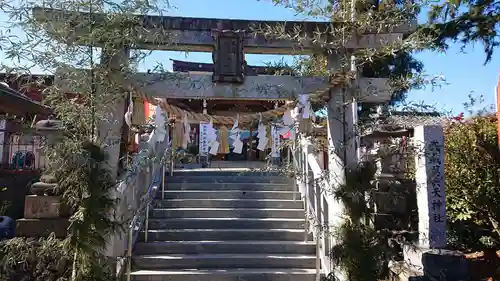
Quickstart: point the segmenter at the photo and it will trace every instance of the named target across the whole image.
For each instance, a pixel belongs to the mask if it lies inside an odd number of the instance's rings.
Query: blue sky
[[[458,46],[452,46],[446,53],[426,52],[417,54],[417,58],[424,62],[426,73],[433,75],[444,75],[448,83],[437,89],[427,89],[410,92],[408,100],[423,101],[427,104],[435,105],[439,109],[451,110],[457,113],[463,110],[463,103],[467,101],[470,93],[477,95],[483,95],[487,104],[495,103],[494,92],[500,72],[500,54],[496,54],[493,59],[488,65],[484,66],[484,54],[482,50],[481,44],[461,50]],[[304,17],[296,16],[292,10],[274,6],[270,0],[257,1],[253,0],[170,0],[170,4],[174,7],[165,15],[184,16],[260,20],[300,20]],[[151,68],[155,63],[159,62],[169,67],[171,66],[170,59],[177,59],[201,62],[211,62],[211,54],[203,53],[154,52],[140,68],[144,69]],[[281,56],[261,55],[246,55],[249,64],[257,65],[279,60]],[[6,16],[0,16],[0,21],[4,21]]]

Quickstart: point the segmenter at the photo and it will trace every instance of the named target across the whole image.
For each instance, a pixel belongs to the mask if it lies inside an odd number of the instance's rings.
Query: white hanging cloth
[[[302,108],[302,118],[307,119],[309,119],[311,114],[311,105],[308,96],[303,94],[304,95],[300,95],[299,100],[300,105]]]
[[[259,140],[258,144],[257,149],[261,151],[265,151],[266,148],[269,140],[268,141],[267,137],[262,137],[264,138],[259,138]]]
[[[165,128],[165,122],[166,118],[165,114],[160,106],[158,105],[157,107],[156,105],[155,116],[154,124],[155,126],[156,142],[160,142],[164,141],[166,136],[167,132]]]
[[[217,141],[215,141],[211,143],[210,149],[209,153],[212,155],[217,155],[218,153],[218,151],[220,143]]]
[[[230,136],[229,137],[235,141],[240,138],[240,128],[239,130],[238,125],[239,115],[236,116],[235,122],[230,132]]]
[[[260,118],[258,126],[258,131],[257,138],[259,138],[259,142],[257,148],[257,149],[261,151],[265,151],[266,148],[268,143],[267,134],[267,126],[264,125],[262,121],[262,115],[260,115]]]
[[[165,122],[165,117],[160,106],[156,106],[155,113],[153,121],[153,125],[154,127],[153,131],[149,134],[149,138],[147,142],[149,145],[149,147],[154,148],[154,143],[157,142],[161,142],[165,139],[166,135]]]
[[[206,128],[207,130],[207,139],[209,144],[217,140],[217,136],[215,128],[213,126],[213,122],[211,118],[210,121],[210,122]]]
[[[130,127],[132,126],[133,106],[133,102],[132,93],[129,93],[129,104],[126,112],[124,117],[126,125]]]
[[[267,126],[264,125],[262,121],[262,115],[260,115],[260,117],[257,132],[257,138],[261,139],[263,138],[267,138]]]
[[[242,153],[243,143],[239,138],[238,138],[234,140],[233,145],[234,149],[233,147],[233,153],[240,154]]]
[[[283,123],[285,126],[289,126],[293,124],[294,122],[293,118],[292,117],[292,111],[291,109],[287,109],[284,114],[283,117]]]
[[[186,149],[188,145],[191,141],[190,137],[191,127],[187,119],[187,117],[184,113],[183,120],[183,132],[184,130],[182,145],[183,148]]]
[[[214,120],[210,119],[210,123],[205,125],[204,129],[206,132],[206,139],[205,141],[207,146],[203,149],[206,149],[208,153],[212,154],[213,155],[217,155],[218,149],[218,148],[220,144],[217,140],[217,132],[215,128],[213,126],[213,121]]]

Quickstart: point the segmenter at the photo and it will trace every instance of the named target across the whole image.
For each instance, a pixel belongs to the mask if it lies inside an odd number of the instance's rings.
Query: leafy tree
[[[429,14],[429,22],[420,27],[422,32],[435,38],[433,43],[435,48],[445,50],[449,47],[449,42],[457,42],[464,46],[478,42],[483,44],[484,50],[486,56],[485,63],[490,61],[495,49],[500,45],[500,2],[495,0],[453,0],[451,1],[443,1],[438,4],[431,4]]]
[[[500,157],[497,134],[497,119],[495,114],[489,113],[483,113],[466,120],[456,117],[458,121],[451,124],[446,128],[445,137],[445,172],[447,209],[451,232],[451,242],[455,247],[465,250],[480,250],[486,248],[497,248],[500,244]]]
[[[123,118],[125,106],[119,107],[131,93],[123,81],[128,81],[137,71],[136,67],[149,53],[134,50],[128,55],[129,63],[111,60],[115,56],[128,49],[139,49],[138,43],[142,33],[142,21],[135,14],[161,14],[164,2],[138,0],[115,2],[97,0],[16,1],[0,1],[0,8],[9,16],[11,25],[3,35],[0,47],[6,56],[0,65],[0,70],[16,75],[27,74],[35,67],[50,75],[64,75],[66,83],[65,88],[55,83],[45,87],[43,101],[53,109],[56,118],[61,121],[62,133],[60,141],[46,148],[48,167],[47,172],[55,176],[58,186],[56,191],[73,210],[67,237],[60,240],[54,239],[33,243],[27,240],[18,240],[16,245],[5,243],[0,245],[3,255],[1,264],[12,266],[2,271],[1,280],[18,280],[14,274],[18,265],[8,261],[25,259],[40,250],[15,253],[10,249],[54,247],[54,252],[71,260],[63,266],[72,265],[71,280],[111,280],[113,273],[106,266],[104,252],[109,236],[121,231],[121,221],[130,217],[113,218],[117,203],[112,194],[116,183],[116,172],[109,166],[116,166],[117,159],[108,159],[106,150],[116,148],[120,135],[112,128],[122,128],[119,123]],[[155,28],[155,23],[147,23],[152,27],[150,44],[169,44],[169,37],[161,27]],[[44,13],[44,9],[65,9],[64,18],[57,24]],[[45,269],[44,260],[32,265],[28,268],[39,270]],[[67,280],[67,271],[61,272],[61,276],[43,280]],[[163,72],[159,65],[156,72]],[[36,271],[30,273],[36,278]]]

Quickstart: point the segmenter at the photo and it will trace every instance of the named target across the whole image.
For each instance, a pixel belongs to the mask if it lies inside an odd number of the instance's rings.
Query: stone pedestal
[[[397,274],[400,280],[417,280],[464,281],[469,279],[465,257],[461,252],[446,250],[446,216],[444,174],[444,157],[443,148],[444,144],[443,131],[440,126],[419,126],[414,129],[414,143],[417,153],[415,157],[416,170],[415,175],[418,212],[418,242],[416,246],[405,246],[403,250],[404,262],[398,263],[399,273],[392,266],[391,270]]]
[[[68,218],[62,218],[40,219],[32,219],[25,218],[16,220],[16,236],[21,237],[48,237],[53,232],[57,238],[65,238],[67,235],[67,230],[70,224]]]
[[[462,252],[440,249],[426,249],[417,247],[415,248],[405,247],[404,251],[405,259],[404,265],[409,273],[406,277],[401,276],[399,280],[419,280],[432,281],[430,280],[449,281],[468,281],[469,279],[467,260]]]
[[[51,218],[68,217],[70,212],[68,208],[63,204],[61,196],[45,196],[31,195],[27,195],[25,199],[24,218],[27,219],[36,219]]]

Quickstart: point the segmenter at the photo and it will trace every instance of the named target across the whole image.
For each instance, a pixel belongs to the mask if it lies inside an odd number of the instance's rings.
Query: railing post
[[[148,236],[149,222],[149,205],[150,207],[149,201],[146,206],[146,210],[145,213],[146,211],[145,228],[145,236],[144,240],[147,244],[148,240]]]
[[[127,281],[131,281],[131,271],[132,255],[133,237],[133,232],[134,226],[132,225],[129,230],[128,237],[127,257],[127,275],[126,279]]]
[[[323,228],[322,212],[321,207],[321,187],[316,180],[312,180],[315,187],[316,192],[316,215],[318,223],[316,237],[316,281],[320,281],[321,277],[321,241],[322,237],[321,232]]]
[[[304,242],[306,242],[308,241],[309,227],[309,222],[308,203],[307,196],[306,194],[306,199],[304,200],[305,210],[305,226]]]
[[[171,177],[173,176],[174,166],[174,161],[175,163],[174,157],[173,150],[171,153],[169,165],[170,166],[169,173]]]
[[[310,209],[314,206],[310,206],[309,189],[309,177],[308,168],[307,155],[308,151],[307,146],[302,146],[302,152],[301,150],[302,155],[301,160],[303,167],[303,174],[305,189],[305,200],[306,222],[306,226],[305,241],[309,240],[308,239],[308,236],[310,232],[310,219],[309,215],[310,213]]]
[[[161,196],[162,200],[164,200],[165,192],[165,173],[166,173],[165,169],[166,165],[166,161],[164,161],[162,167],[162,184],[161,182],[162,191],[161,189],[162,194]]]

